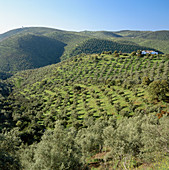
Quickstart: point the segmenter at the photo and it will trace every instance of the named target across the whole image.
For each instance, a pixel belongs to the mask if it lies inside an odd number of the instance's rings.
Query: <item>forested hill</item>
[[[62,42],[45,36],[30,34],[22,34],[21,36],[17,35],[9,38],[1,42],[0,47],[0,70],[3,71],[15,71],[41,67],[47,65],[48,65],[59,62],[62,55],[64,51],[64,46],[67,45]]]
[[[64,58],[64,57],[67,53],[67,51],[71,50],[77,44],[90,37],[87,37],[83,35],[79,35],[78,33],[59,30],[55,29],[45,28],[23,28],[7,32],[7,33],[0,35],[2,41],[0,43],[0,71],[15,71],[28,69],[42,67],[47,65],[54,64],[61,61],[61,57]]]
[[[121,31],[117,32],[105,31],[84,31],[80,32],[66,31],[48,28],[38,27],[30,27],[26,28],[23,28],[12,30],[0,35],[0,71],[15,71],[28,69],[41,67],[59,62],[74,55],[82,53],[100,53],[105,50],[113,51],[116,50],[124,52],[130,52],[135,50],[148,49],[153,49],[160,52],[165,53],[169,53],[169,36],[168,31],[159,31],[155,32],[147,31]]]
[[[150,49],[151,48],[140,46],[138,45],[130,42],[122,41],[117,41],[119,42],[113,41],[100,39],[92,38],[94,39],[89,39],[80,44],[76,47],[74,48],[70,54],[70,56],[74,56],[82,53],[89,54],[98,53],[102,53],[104,51],[109,51],[114,52],[115,50],[124,52],[125,53],[131,53],[132,51],[143,50],[150,50]],[[153,50],[157,51],[158,50],[152,49],[151,50]]]

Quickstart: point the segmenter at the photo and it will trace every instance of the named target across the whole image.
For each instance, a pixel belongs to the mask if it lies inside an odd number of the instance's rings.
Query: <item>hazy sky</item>
[[[16,28],[22,27],[35,26],[42,26],[49,27],[66,30],[82,31],[83,30],[109,30],[113,31],[122,30],[169,30],[169,0],[0,0],[0,33]]]

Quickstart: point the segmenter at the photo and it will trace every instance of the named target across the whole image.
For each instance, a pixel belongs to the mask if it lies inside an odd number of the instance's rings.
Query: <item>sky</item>
[[[16,28],[27,27],[47,27],[70,31],[80,31],[89,30],[93,31],[104,30],[110,31],[129,30],[150,30],[154,31],[159,30],[169,30],[169,0],[0,0],[0,34],[5,32]]]

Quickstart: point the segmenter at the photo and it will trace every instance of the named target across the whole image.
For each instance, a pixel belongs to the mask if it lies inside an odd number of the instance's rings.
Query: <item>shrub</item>
[[[169,90],[169,85],[167,81],[165,80],[157,80],[159,81],[154,81],[151,83],[150,84],[148,88],[148,91],[152,98],[153,99],[158,98],[156,99],[162,100],[166,98],[166,94]]]
[[[149,78],[150,77],[143,77],[142,82],[143,85],[149,85],[151,82]]]
[[[81,160],[81,153],[80,149],[74,140],[75,134],[75,132],[72,128],[68,131],[65,130],[60,121],[59,120],[56,124],[54,131],[48,130],[44,135],[42,138],[41,142],[36,145],[33,145],[25,149],[22,153],[21,157],[22,163],[24,168],[29,169],[35,170],[36,169],[77,169],[83,166],[83,164]]]

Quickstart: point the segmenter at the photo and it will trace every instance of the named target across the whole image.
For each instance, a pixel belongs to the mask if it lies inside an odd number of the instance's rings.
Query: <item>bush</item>
[[[0,169],[5,170],[9,170],[9,169],[13,170],[17,170],[21,169],[20,161],[19,160],[19,156],[17,154],[18,146],[20,142],[20,140],[19,138],[15,136],[15,131],[12,131],[4,134],[0,134]]]
[[[149,85],[151,82],[149,78],[150,77],[143,77],[142,82],[143,85]]]
[[[24,168],[33,170],[38,169],[78,169],[83,166],[81,159],[81,153],[80,149],[74,140],[75,135],[75,131],[72,129],[68,131],[66,131],[59,121],[56,124],[54,131],[48,130],[50,131],[45,132],[44,136],[42,138],[41,142],[36,145],[33,145],[28,148],[24,150],[21,156],[22,163]]]
[[[169,117],[167,116],[163,116],[161,119],[153,118],[150,117],[146,119],[145,120],[142,125],[141,127],[142,129],[141,142],[142,140],[143,147],[141,150],[141,151],[143,155],[141,155],[143,159],[144,159],[147,161],[155,161],[156,156],[163,157],[167,154],[169,154],[169,132],[168,134],[169,126]]]
[[[121,162],[128,158],[135,157],[133,158],[139,157],[143,162],[143,160],[148,163],[149,162],[155,161],[156,156],[158,155],[160,160],[164,157],[169,154],[169,135],[168,131],[169,127],[169,117],[165,116],[160,119],[160,120],[155,116],[148,116],[141,113],[138,114],[138,115],[131,118],[124,117],[123,119],[118,120],[115,127],[113,127],[110,125],[104,129],[103,134],[105,148],[108,148],[109,150],[105,156],[105,161],[109,159],[109,158],[115,160],[112,162],[117,162],[115,161]]]
[[[148,88],[148,91],[151,96],[152,99],[156,99],[163,100],[166,98],[166,94],[169,90],[169,85],[167,81],[165,80],[157,80],[159,81],[154,81],[151,83],[150,84]]]
[[[128,56],[128,54],[127,53],[123,53],[123,56]]]

